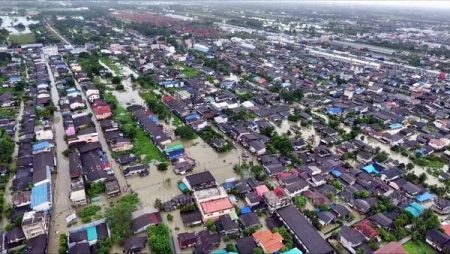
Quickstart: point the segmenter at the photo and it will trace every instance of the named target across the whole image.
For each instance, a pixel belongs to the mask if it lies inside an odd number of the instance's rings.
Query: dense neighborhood
[[[450,253],[450,122],[449,83],[450,21],[440,13],[414,22],[407,12],[390,21],[390,14],[363,9],[370,16],[364,17],[341,6],[335,10],[325,5],[318,13],[288,5],[278,7],[240,3],[235,6],[226,5],[228,12],[224,14],[222,5],[187,4],[183,8],[174,3],[152,4],[109,2],[104,6],[94,2],[27,2],[25,7],[0,6],[0,142],[1,215],[0,253],[184,253],[243,254],[276,253],[291,254],[368,253],[381,254]]]

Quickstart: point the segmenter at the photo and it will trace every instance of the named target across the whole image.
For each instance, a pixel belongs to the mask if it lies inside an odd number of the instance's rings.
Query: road
[[[86,103],[88,112],[92,114],[92,119],[98,134],[99,141],[102,147],[103,151],[105,151],[107,156],[108,160],[111,164],[112,169],[116,178],[117,178],[119,185],[123,191],[125,186],[126,188],[128,185],[125,178],[122,173],[122,171],[119,166],[112,157],[111,152],[105,138],[102,130],[99,123],[95,117],[95,114],[90,105],[87,98],[83,92],[81,92],[81,95],[83,99]],[[75,82],[75,85],[78,90],[83,91],[80,84],[76,81],[75,77],[73,77]],[[72,74],[73,75],[72,71],[70,70],[69,70]]]
[[[121,188],[121,190],[128,186],[127,182],[121,171],[119,166],[113,159],[107,143],[101,128],[90,105],[89,104],[87,98],[83,92],[81,94],[83,99],[88,105],[88,112],[95,116],[92,118],[96,128],[98,135],[99,141],[103,149],[107,153],[107,157],[111,164],[111,166]],[[53,28],[50,24],[46,23],[46,27],[53,32],[59,37],[68,45],[72,46],[72,44],[60,34],[57,30]],[[83,91],[81,87],[74,77],[75,84],[78,90]],[[73,76],[73,72],[69,69],[69,71]]]
[[[59,232],[67,232],[67,228],[65,219],[69,214],[73,213],[73,211],[69,197],[71,189],[70,187],[69,160],[62,154],[68,147],[64,138],[65,134],[61,113],[58,109],[54,114],[54,139],[56,144],[57,170],[57,175],[52,178],[54,194],[52,221],[51,220],[49,231],[49,240],[48,249],[49,253],[57,253],[59,246],[59,238],[58,236]],[[49,78],[51,82],[51,96],[54,105],[58,107],[60,98],[56,86],[53,74],[49,64],[49,60],[42,56],[45,60],[48,71]]]
[[[63,41],[64,41],[65,44],[68,45],[72,46],[72,44],[67,40],[55,29],[47,22],[45,22],[46,27],[54,33]]]

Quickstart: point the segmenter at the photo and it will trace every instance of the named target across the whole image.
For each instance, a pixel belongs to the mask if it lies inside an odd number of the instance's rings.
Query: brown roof
[[[407,253],[400,243],[396,242],[391,242],[383,246],[374,252],[374,254],[407,254]]]
[[[31,201],[31,191],[24,191],[22,192],[15,192],[12,197],[12,201],[14,205],[15,206],[19,206],[25,203],[27,203]]]

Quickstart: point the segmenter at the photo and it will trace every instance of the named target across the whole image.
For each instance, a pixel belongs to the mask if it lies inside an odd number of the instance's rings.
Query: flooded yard
[[[39,21],[33,20],[29,17],[21,16],[0,16],[1,21],[2,19],[1,28],[5,28],[7,30],[12,34],[26,34],[31,32],[30,28],[29,30],[29,25],[39,23]],[[18,25],[23,23],[24,27],[22,30]]]

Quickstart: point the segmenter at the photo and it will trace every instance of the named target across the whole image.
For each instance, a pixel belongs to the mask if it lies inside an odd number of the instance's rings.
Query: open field
[[[26,33],[28,34],[13,34],[9,35],[8,40],[10,44],[20,44],[18,45],[33,43],[35,42],[35,38],[34,34],[30,33]]]
[[[104,64],[110,68],[116,75],[120,75],[121,74],[121,70],[120,69],[112,60],[107,57],[101,57],[99,60]]]

